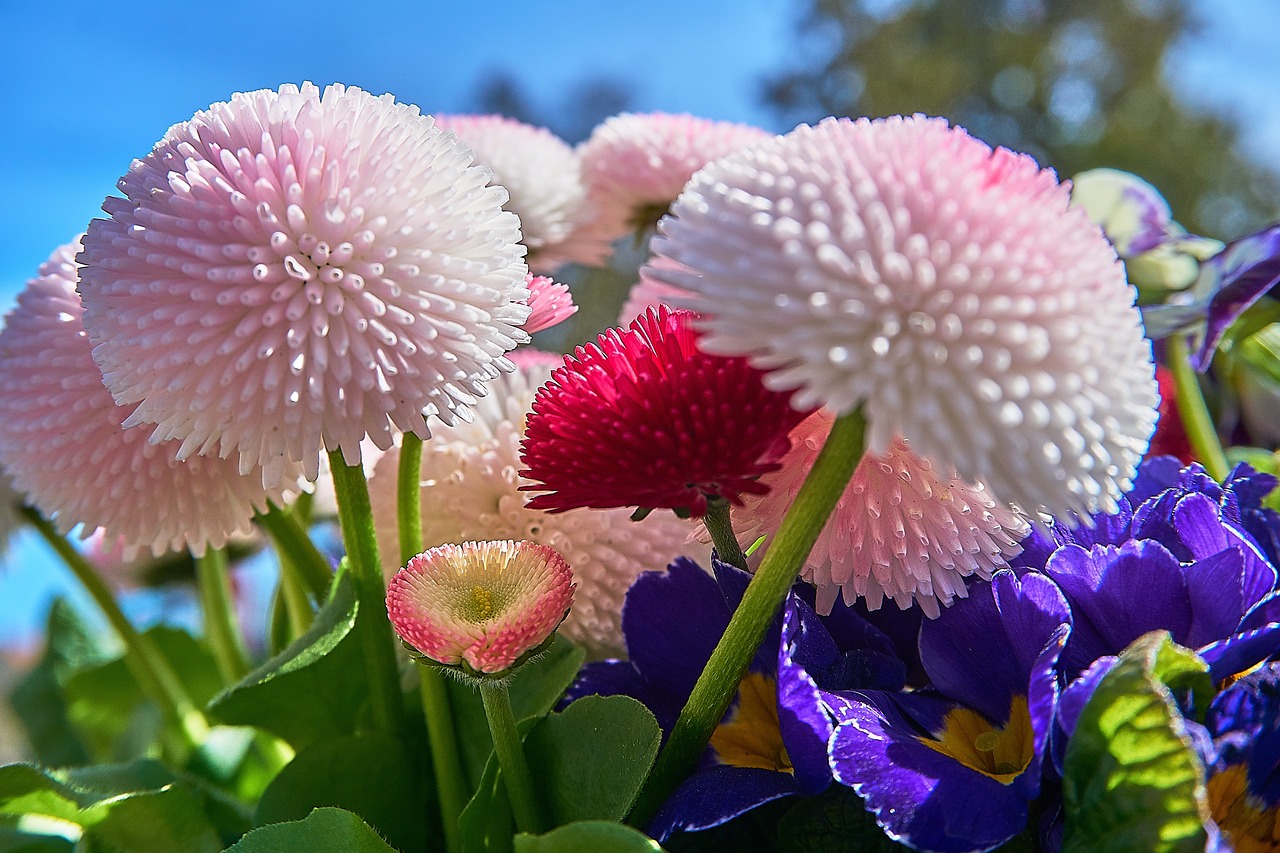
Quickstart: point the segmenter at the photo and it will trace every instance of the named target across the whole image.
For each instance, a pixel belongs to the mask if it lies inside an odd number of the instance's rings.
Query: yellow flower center
[[[727,720],[721,723],[712,735],[710,743],[722,764],[740,767],[756,768],[794,774],[794,770],[782,739],[777,708],[777,690],[774,678],[749,671],[739,686],[738,701]]]
[[[935,739],[918,738],[924,745],[1004,784],[1009,784],[1026,769],[1034,755],[1034,736],[1026,698],[1018,695],[1012,700],[1009,720],[1005,727],[997,728],[982,715],[968,708],[955,708],[945,716],[942,732],[935,734]]]
[[[1210,812],[1220,829],[1227,834],[1236,853],[1266,853],[1280,850],[1280,827],[1277,823],[1277,810],[1268,808],[1248,793],[1247,771],[1245,764],[1236,764],[1210,778],[1207,783]]]
[[[461,620],[474,624],[483,623],[491,619],[500,608],[501,604],[501,593],[492,587],[474,583],[469,589],[465,587],[457,592],[455,613]]]

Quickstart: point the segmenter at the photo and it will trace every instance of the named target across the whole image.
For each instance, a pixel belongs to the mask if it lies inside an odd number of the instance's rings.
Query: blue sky
[[[0,114],[5,117],[0,143],[0,305],[3,310],[52,249],[81,231],[134,157],[145,155],[170,125],[235,92],[301,81],[342,82],[418,104],[427,112],[459,112],[475,108],[469,100],[480,77],[495,70],[507,70],[540,104],[557,105],[574,85],[591,76],[627,81],[634,87],[635,109],[679,111],[776,127],[758,100],[760,76],[791,62],[793,4],[780,0],[651,0],[636,4],[575,0],[487,0],[478,4],[424,0],[354,4],[323,0],[289,5],[238,0],[199,4],[85,2],[34,3],[0,0]],[[1247,143],[1257,156],[1280,160],[1280,4],[1270,0],[1199,1],[1207,26],[1182,45],[1168,71],[1194,102],[1250,116]],[[69,585],[31,536],[20,536],[0,574],[0,642],[29,635],[41,621],[51,593]]]

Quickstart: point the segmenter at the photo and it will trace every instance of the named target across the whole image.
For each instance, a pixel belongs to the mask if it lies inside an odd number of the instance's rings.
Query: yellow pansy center
[[[750,671],[740,684],[736,704],[728,718],[717,727],[709,742],[721,763],[733,766],[755,768],[794,774],[794,770],[782,738],[777,707],[777,687],[775,678]]]
[[[1026,698],[1017,695],[1011,703],[1009,722],[1002,728],[996,727],[982,715],[968,708],[958,707],[951,710],[944,719],[943,729],[932,738],[918,738],[928,747],[1004,784],[1009,784],[1026,769],[1034,755],[1034,736]]]
[[[1227,834],[1236,853],[1266,853],[1280,850],[1280,827],[1277,823],[1277,810],[1268,808],[1254,797],[1249,795],[1246,764],[1235,764],[1215,775],[1206,782],[1211,815],[1222,831]]]

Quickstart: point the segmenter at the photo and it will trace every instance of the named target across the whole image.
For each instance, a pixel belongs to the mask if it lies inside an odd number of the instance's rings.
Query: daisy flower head
[[[786,450],[786,432],[805,415],[791,407],[788,395],[765,388],[760,373],[744,359],[710,355],[699,349],[692,313],[660,306],[636,319],[626,329],[609,329],[597,342],[578,349],[537,393],[522,446],[523,475],[534,482],[523,489],[540,492],[528,505],[556,512],[581,507],[671,508],[701,517],[710,498],[722,498],[737,504],[742,493],[763,493],[760,476],[778,468],[777,458]]]
[[[655,112],[644,114],[625,113],[608,119],[596,128],[589,139],[580,146],[583,175],[598,219],[593,228],[611,239],[650,228],[665,213],[692,175],[706,164],[744,147],[770,138],[773,134],[748,125],[699,118],[690,115]]]
[[[1116,252],[1080,208],[1069,207],[1069,189],[1027,156],[989,146],[943,120],[916,116],[871,120],[828,119],[726,157],[698,172],[676,203],[650,248],[677,266],[652,265],[653,276],[691,292],[683,304],[701,313],[705,350],[752,359],[772,389],[795,390],[792,404],[844,413],[861,406],[868,421],[868,450],[883,454],[902,436],[919,456],[951,467],[967,482],[984,481],[997,495],[1026,509],[1058,515],[1116,509],[1116,498],[1127,488],[1155,425],[1157,394],[1150,346]]]
[[[109,218],[91,221],[81,255],[85,323],[106,385],[119,405],[139,404],[127,424],[153,423],[152,441],[179,439],[181,459],[194,454],[238,455],[243,471],[257,464],[277,474],[284,459],[302,461],[309,479],[316,478],[320,450],[340,450],[348,464],[359,464],[362,438],[389,447],[396,429],[426,436],[423,412],[448,419],[474,402],[488,380],[510,367],[503,354],[528,339],[520,328],[529,314],[518,219],[502,209],[506,190],[489,186],[490,170],[472,164],[472,151],[411,106],[336,83],[322,90],[306,84],[237,94],[175,126],[117,183],[123,197],[109,197],[102,206]]]
[[[917,602],[928,617],[937,618],[941,607],[967,596],[966,578],[974,576],[987,580],[1021,550],[1019,542],[1030,530],[1025,520],[989,495],[981,484],[969,484],[912,452],[907,442],[899,437],[885,453],[864,455],[805,564],[801,576],[817,586],[817,608],[827,614],[840,594],[850,606],[860,596],[873,611],[888,597],[904,610]],[[732,513],[740,534],[748,541],[776,532],[830,432],[833,416],[819,409],[790,432],[791,448],[781,460],[781,468],[761,479],[770,489],[762,496],[748,496]]]
[[[687,550],[686,540],[694,523],[658,512],[638,522],[631,522],[627,509],[579,509],[553,514],[527,506],[521,487],[531,482],[521,476],[520,442],[536,391],[564,361],[562,357],[522,347],[511,354],[517,371],[499,377],[474,409],[474,421],[433,427],[433,437],[423,444],[420,470],[422,547],[476,540],[525,539],[554,548],[571,566],[577,585],[574,607],[559,631],[567,638],[586,649],[592,658],[616,657],[624,652],[620,613],[626,591],[639,574],[661,568]],[[380,459],[370,481],[370,500],[383,556],[399,553],[396,494],[400,461],[400,448],[393,448]],[[388,576],[399,567],[393,558],[383,563]]]
[[[85,536],[102,527],[104,535],[118,542],[123,559],[145,550],[154,555],[189,548],[199,556],[207,546],[221,548],[234,535],[250,533],[252,515],[266,510],[269,501],[284,505],[301,473],[297,464],[285,465],[281,485],[264,489],[262,472],[254,469],[242,475],[237,460],[206,457],[178,460],[180,441],[149,443],[146,429],[125,429],[131,408],[117,405],[104,386],[83,326],[75,259],[79,241],[59,247],[21,293],[0,334],[0,460],[17,490],[65,533],[82,524]]]
[[[503,187],[511,194],[506,208],[519,216],[529,267],[540,272],[551,272],[569,262],[597,264],[608,254],[608,242],[571,239],[589,217],[586,195],[578,155],[572,147],[548,130],[499,115],[437,115],[436,120],[438,127],[452,131],[474,150],[477,161],[494,171],[494,183]]]
[[[386,606],[392,624],[405,643],[430,660],[483,675],[497,675],[506,672],[549,639],[569,611],[573,600],[574,586],[568,563],[553,548],[526,541],[511,540],[439,545],[416,556],[389,583]]]

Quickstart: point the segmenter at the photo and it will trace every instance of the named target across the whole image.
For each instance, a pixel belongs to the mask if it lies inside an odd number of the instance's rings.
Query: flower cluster
[[[1280,412],[1279,225],[1224,245],[1185,233],[1153,186],[1108,169],[1065,182],[1023,154],[992,148],[941,118],[830,119],[785,133],[662,113],[612,117],[576,149],[546,130],[495,115],[439,116],[347,86],[300,85],[235,95],[174,126],[128,170],[80,241],[55,250],[0,329],[2,510],[20,512],[81,580],[126,650],[111,662],[60,604],[46,656],[18,692],[42,764],[110,763],[122,771],[18,768],[0,788],[18,846],[52,826],[83,847],[114,849],[165,825],[165,848],[237,846],[241,835],[293,850],[339,836],[364,849],[505,849],[513,834],[548,849],[739,848],[737,832],[762,849],[825,832],[930,851],[1145,849],[1176,835],[1192,849],[1271,849],[1280,837],[1280,523],[1274,413]],[[205,636],[134,629],[104,577],[145,563],[195,574]],[[613,313],[567,264],[602,265],[624,236],[649,250],[619,323],[563,357],[521,346],[554,324]],[[233,540],[259,528],[275,548],[280,579],[262,637],[243,632],[227,567]]]

